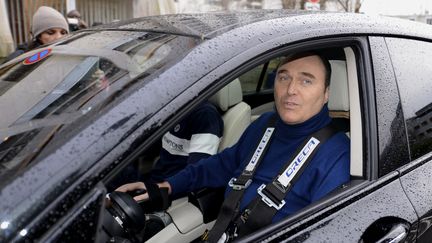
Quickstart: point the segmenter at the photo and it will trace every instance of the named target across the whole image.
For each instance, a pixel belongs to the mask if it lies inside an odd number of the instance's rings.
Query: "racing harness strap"
[[[247,207],[240,216],[239,213],[239,205],[245,190],[250,184],[257,167],[258,167],[268,148],[274,133],[276,117],[276,115],[270,118],[267,126],[264,131],[262,138],[257,145],[254,153],[250,155],[249,163],[238,178],[232,178],[229,183],[232,190],[224,202],[215,224],[208,236],[208,242],[217,242],[227,229],[231,227],[228,237],[233,237],[242,236],[271,223],[273,217],[285,204],[284,198],[293,186],[315,154],[320,145],[337,132],[331,125],[326,126],[308,137],[296,151],[290,159],[280,171],[273,181],[267,185],[263,184],[257,189],[258,195]]]
[[[256,146],[255,151],[248,156],[249,160],[249,163],[238,178],[232,178],[229,182],[229,186],[233,188],[223,203],[215,223],[208,235],[203,236],[203,240],[210,242],[217,242],[228,227],[233,219],[239,214],[239,205],[245,190],[251,183],[256,168],[257,168],[263,157],[262,155],[267,151],[275,129],[276,115],[270,118],[266,128],[265,128],[261,139]]]
[[[238,235],[241,236],[248,234],[262,227],[270,224],[274,215],[285,205],[285,197],[302,174],[318,150],[321,144],[334,135],[337,131],[330,124],[316,132],[306,139],[303,143],[296,151],[291,158],[280,171],[273,181],[266,185],[262,184],[257,190],[258,195],[247,207],[243,212],[243,214],[237,219]]]

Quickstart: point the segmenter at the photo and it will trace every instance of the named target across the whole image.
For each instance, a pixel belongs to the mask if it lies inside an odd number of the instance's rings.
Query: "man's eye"
[[[306,85],[307,84],[312,84],[312,81],[309,79],[304,79],[302,83]]]
[[[289,78],[287,75],[280,75],[278,78],[278,80],[282,81],[286,81],[290,79]]]

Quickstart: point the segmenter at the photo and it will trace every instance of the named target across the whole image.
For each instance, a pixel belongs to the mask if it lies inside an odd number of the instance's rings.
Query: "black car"
[[[256,241],[331,242],[432,242],[432,52],[432,26],[387,17],[375,17],[359,14],[260,10],[249,12],[153,16],[80,31],[57,43],[28,52],[0,67],[0,179],[0,242],[102,242],[115,239],[115,235],[105,223],[107,217],[122,221],[106,208],[107,187],[129,165],[137,163],[143,172],[151,169],[161,136],[205,100],[211,100],[220,107],[225,123],[224,137],[219,150],[234,144],[246,126],[261,114],[273,109],[273,77],[280,58],[294,52],[313,50],[322,53],[330,60],[333,69],[329,105],[331,115],[349,135],[351,144],[351,181],[319,201],[285,219],[238,240],[242,242]],[[212,225],[217,208],[202,206],[199,193],[173,201],[162,230],[147,242],[187,242],[197,238]],[[129,231],[130,241],[137,240]]]

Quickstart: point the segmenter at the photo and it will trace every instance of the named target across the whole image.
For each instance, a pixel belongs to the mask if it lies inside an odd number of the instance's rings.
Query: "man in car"
[[[214,228],[210,233],[209,241],[215,241],[221,237],[232,237],[242,235],[288,216],[323,197],[349,180],[349,161],[350,155],[349,140],[343,132],[323,133],[331,122],[327,105],[331,70],[328,60],[313,51],[288,56],[280,65],[277,71],[274,89],[276,112],[266,113],[249,126],[235,145],[215,155],[187,167],[164,182],[158,184],[159,188],[166,188],[170,194],[176,194],[193,191],[205,187],[219,187],[228,185],[225,202]],[[142,181],[118,187],[117,191],[129,191],[146,188]],[[150,196],[146,193],[135,197],[134,200],[147,200]]]
[[[159,158],[154,165],[150,172],[142,175],[136,165],[130,165],[113,181],[108,186],[108,190],[113,190],[120,185],[138,180],[147,181],[153,183],[162,182],[188,165],[208,157],[217,153],[220,141],[223,134],[224,125],[220,114],[215,105],[207,101],[200,105],[184,118],[164,135],[161,142],[162,146],[159,154]]]
[[[159,159],[156,163],[149,176],[154,182],[162,182],[167,178],[175,174],[189,164],[193,164],[201,159],[206,158],[217,153],[220,141],[223,134],[223,121],[216,107],[209,102],[205,102],[183,119],[162,137],[162,148]]]

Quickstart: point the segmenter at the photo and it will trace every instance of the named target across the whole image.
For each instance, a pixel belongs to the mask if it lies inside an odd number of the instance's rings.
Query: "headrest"
[[[349,100],[348,83],[346,63],[345,61],[337,60],[331,60],[330,62],[332,71],[331,76],[328,107],[330,111],[349,111]]]
[[[235,79],[230,83],[220,90],[214,95],[209,99],[209,101],[218,107],[223,111],[225,111],[229,108],[241,102],[243,97],[241,86],[239,79]]]

